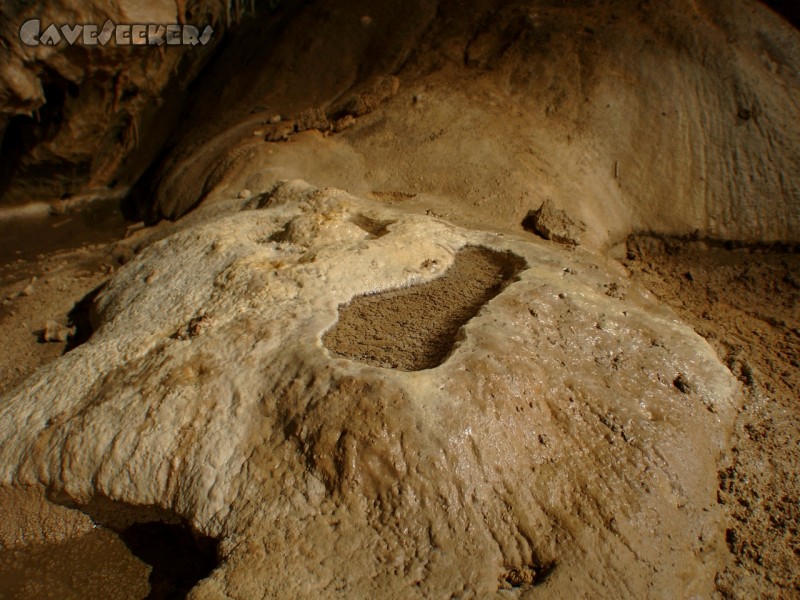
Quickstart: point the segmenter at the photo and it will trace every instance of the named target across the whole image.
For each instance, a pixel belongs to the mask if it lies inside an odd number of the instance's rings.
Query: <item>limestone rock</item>
[[[295,123],[295,129],[298,131],[304,131],[312,129],[326,130],[330,128],[330,124],[324,112],[318,108],[309,108],[296,116]]]
[[[523,227],[546,239],[560,243],[574,246],[579,245],[581,235],[586,228],[582,225],[577,224],[562,210],[555,207],[550,199],[546,199],[536,211],[530,211],[522,223]]]
[[[45,325],[41,333],[41,340],[44,342],[63,342],[67,341],[68,337],[73,333],[73,329],[67,327],[53,320],[48,320]]]
[[[186,519],[198,532],[220,539],[218,568],[192,591],[191,598],[332,597],[488,597],[523,590],[528,597],[645,596],[654,588],[667,596],[708,596],[727,554],[716,501],[716,465],[738,402],[738,386],[705,341],[635,288],[609,263],[551,245],[457,227],[440,219],[405,212],[336,191],[296,182],[279,184],[258,203],[232,198],[226,211],[200,212],[177,233],[151,244],[118,271],[96,301],[96,331],[90,340],[47,366],[0,400],[0,483],[11,487],[42,486],[54,496],[84,504],[97,499],[166,509]],[[395,302],[398,343],[418,343],[415,319],[440,318],[447,306],[472,306],[458,317],[462,323],[432,368],[402,370],[369,364],[370,344],[385,352],[380,321],[364,324],[357,358],[325,347],[340,314],[366,298]],[[486,296],[428,295],[431,284],[458,273],[460,259],[484,272]],[[605,294],[610,282],[627,288],[624,301]],[[678,375],[692,384],[683,393],[672,384]]]

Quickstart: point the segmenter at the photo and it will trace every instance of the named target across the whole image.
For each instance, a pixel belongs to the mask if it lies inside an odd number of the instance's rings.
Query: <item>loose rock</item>
[[[555,207],[550,199],[546,199],[537,210],[529,212],[522,223],[524,228],[546,239],[563,244],[575,246],[580,244],[580,236],[585,230],[585,226],[575,222],[562,210]]]
[[[45,325],[42,331],[41,338],[43,342],[66,342],[69,336],[73,333],[72,329],[64,326],[54,320],[48,320]]]

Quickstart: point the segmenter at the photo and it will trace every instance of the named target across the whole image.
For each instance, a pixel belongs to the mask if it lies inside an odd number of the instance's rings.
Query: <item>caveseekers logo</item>
[[[173,45],[194,46],[199,44],[205,46],[209,41],[213,33],[211,26],[206,26],[201,33],[199,29],[191,25],[171,24],[166,25],[154,24],[116,24],[108,19],[101,28],[94,24],[60,25],[51,24],[42,31],[40,19],[30,19],[21,26],[19,35],[22,42],[28,46],[54,46],[64,43],[71,45],[78,44],[89,46],[105,46],[113,39],[117,46],[136,45],[150,45],[154,46]]]

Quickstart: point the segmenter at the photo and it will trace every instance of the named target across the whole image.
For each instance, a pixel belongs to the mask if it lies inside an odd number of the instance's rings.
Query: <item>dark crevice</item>
[[[217,563],[217,541],[211,538],[194,535],[186,526],[158,522],[134,523],[120,532],[119,536],[134,555],[153,568],[149,576],[150,592],[145,600],[175,600],[185,598],[192,587],[212,572]]]
[[[98,497],[86,504],[78,504],[62,493],[54,492],[48,495],[48,501],[87,514],[96,526],[92,529],[77,534],[68,524],[66,531],[53,531],[60,521],[46,518],[42,524],[43,532],[49,529],[47,540],[9,549],[0,547],[0,598],[13,598],[17,600],[38,600],[44,597],[65,600],[84,600],[88,598],[102,598],[110,600],[183,600],[197,583],[211,574],[218,564],[218,540],[198,533],[179,515],[156,506],[132,505]],[[12,519],[15,511],[25,512],[23,505],[12,504],[2,507],[11,511]],[[43,509],[36,504],[34,511]]]
[[[647,247],[655,245],[661,250],[668,255],[680,254],[691,243],[699,242],[710,248],[729,250],[746,250],[768,254],[778,254],[782,253],[793,254],[800,253],[800,241],[790,241],[756,242],[744,240],[715,238],[703,235],[698,231],[692,234],[680,235],[670,235],[647,231],[640,231],[632,234],[626,239],[627,253],[631,256],[647,252]]]
[[[68,314],[68,325],[74,328],[74,332],[68,337],[66,346],[64,350],[64,354],[76,348],[89,340],[94,331],[94,328],[91,321],[91,312],[95,299],[104,288],[106,284],[104,283],[92,290],[77,302],[75,304]]]
[[[20,115],[13,117],[4,133],[0,147],[0,156],[4,157],[0,163],[0,198],[8,190],[17,174],[24,168],[23,161],[31,149],[40,142],[51,139],[57,134],[63,119],[63,112],[67,97],[76,97],[79,92],[78,86],[52,70],[46,70],[41,77],[42,86],[45,102],[36,112],[34,116]],[[26,175],[35,176],[40,172],[42,177],[52,176],[53,164],[39,165]],[[76,176],[81,174],[76,172]]]
[[[134,556],[152,567],[148,580],[151,591],[143,600],[183,600],[193,586],[211,573],[218,563],[217,553],[218,540],[198,533],[179,515],[157,506],[133,505],[110,500],[104,497],[95,497],[90,503],[74,506],[90,516],[94,522],[115,532]],[[74,504],[68,500],[64,503],[68,505]]]
[[[800,29],[800,4],[795,0],[762,0],[766,5],[789,21],[794,27]]]
[[[350,221],[361,229],[370,234],[374,238],[378,238],[382,237],[388,233],[388,227],[396,221],[390,220],[376,220],[361,214],[355,214],[350,219]]]

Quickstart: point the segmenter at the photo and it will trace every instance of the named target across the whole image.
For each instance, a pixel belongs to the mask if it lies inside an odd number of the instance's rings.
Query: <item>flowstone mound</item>
[[[492,233],[464,230],[438,219],[406,213],[335,191],[286,182],[233,213],[209,216],[152,245],[121,269],[95,301],[91,339],[43,369],[0,401],[0,484],[40,487],[78,504],[106,501],[160,507],[186,520],[199,534],[219,540],[219,566],[189,594],[191,598],[351,597],[622,596],[708,596],[727,555],[716,497],[716,469],[738,401],[738,386],[706,342],[604,264],[580,252]],[[471,253],[495,259],[494,292],[475,298],[441,364],[415,371],[379,367],[334,354],[322,341],[343,328],[345,307],[361,298],[418,291],[458,273],[458,261]],[[381,222],[379,236],[358,225]],[[375,310],[375,328],[386,315]],[[435,303],[455,302],[442,293]]]

